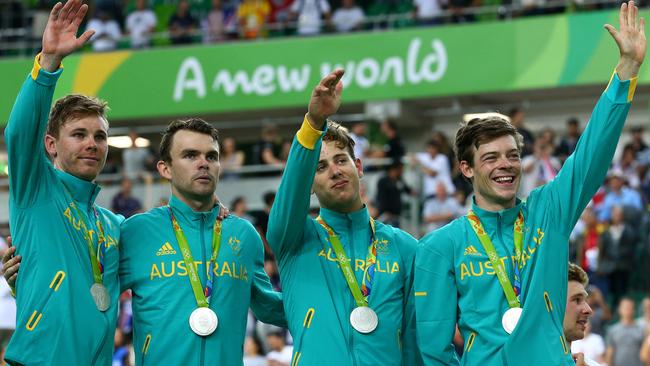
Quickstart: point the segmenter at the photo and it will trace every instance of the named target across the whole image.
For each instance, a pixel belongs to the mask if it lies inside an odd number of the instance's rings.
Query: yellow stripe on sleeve
[[[296,136],[299,143],[304,147],[310,150],[313,150],[318,140],[321,136],[323,132],[315,129],[312,127],[307,118],[307,115],[305,115],[302,125]]]

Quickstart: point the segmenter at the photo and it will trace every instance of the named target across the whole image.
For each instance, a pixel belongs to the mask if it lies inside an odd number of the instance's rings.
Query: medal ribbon
[[[88,228],[87,222],[90,222],[82,212],[73,198],[71,193],[65,185],[63,186],[68,194],[71,201],[70,206],[73,207],[79,219],[80,225],[83,231],[83,236],[87,243],[93,276],[94,283],[99,284],[103,284],[104,261],[104,257],[106,249],[106,241],[102,225],[96,208],[93,204],[93,212],[98,230],[97,235],[98,240],[96,246],[92,238],[92,232]]]
[[[216,219],[213,227],[212,248],[212,252],[210,260],[207,264],[207,279],[205,288],[203,289],[201,283],[187,240],[184,235],[180,226],[174,216],[170,205],[168,207],[171,218],[173,229],[184,261],[187,268],[188,275],[198,307],[209,307],[210,298],[213,292],[213,283],[214,275],[213,270],[220,248],[221,242],[222,220]]]
[[[504,264],[500,259],[488,235],[484,229],[477,215],[471,209],[466,217],[471,226],[478,237],[490,260],[508,302],[510,308],[521,307],[520,300],[521,287],[520,272],[523,265],[522,261],[523,245],[523,232],[524,220],[523,213],[520,211],[517,219],[514,225],[514,247],[515,253],[514,266],[514,285],[511,284],[508,274],[506,272]]]
[[[350,289],[356,303],[360,307],[367,307],[374,280],[377,252],[376,248],[377,240],[374,239],[375,235],[375,227],[374,220],[370,217],[371,234],[370,243],[366,259],[366,267],[363,274],[361,287],[360,288],[350,262],[351,258],[348,258],[338,237],[331,227],[327,225],[320,215],[316,220],[328,233],[329,237],[329,241],[334,251],[344,277]]]

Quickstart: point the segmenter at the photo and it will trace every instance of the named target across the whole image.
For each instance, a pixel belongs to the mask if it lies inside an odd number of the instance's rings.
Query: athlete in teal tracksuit
[[[106,365],[111,363],[117,311],[118,285],[118,254],[119,228],[123,218],[93,204],[100,189],[98,185],[54,168],[44,153],[44,137],[55,85],[63,69],[50,73],[40,68],[37,55],[33,70],[23,85],[13,108],[5,134],[8,149],[10,172],[10,228],[17,251],[23,258],[20,279],[17,283],[17,324],[4,358],[11,364],[38,365]],[[77,205],[96,245],[99,231],[94,218],[96,209],[104,234],[99,245],[106,247],[103,259],[103,283],[109,291],[111,305],[106,312],[99,311],[90,294],[93,278],[88,245],[78,211],[73,206]]]
[[[162,139],[158,169],[162,176],[171,181],[172,195],[168,206],[154,209],[131,218],[122,225],[120,260],[120,278],[123,289],[133,289],[133,305],[136,359],[137,365],[156,365],[169,364],[241,366],[243,361],[243,348],[248,310],[250,305],[257,318],[264,322],[286,327],[281,294],[274,292],[263,267],[263,245],[258,233],[248,221],[234,216],[228,217],[222,221],[216,221],[220,207],[214,196],[219,174],[219,149],[216,129],[200,119],[171,122]],[[191,285],[189,271],[192,267],[196,267],[198,293],[207,288],[212,289],[210,301],[204,305],[214,311],[219,319],[217,327],[213,334],[199,336],[193,332],[189,323],[190,316],[200,303]],[[192,258],[184,258],[182,248],[185,241]],[[174,230],[172,214],[180,229]],[[207,263],[213,268],[209,277]],[[210,288],[208,277],[214,279]],[[185,264],[194,261],[194,266]]]
[[[524,216],[521,285],[521,302],[523,309],[521,319],[512,334],[508,335],[502,326],[502,316],[509,307],[493,266],[467,217],[462,217],[423,238],[416,257],[415,290],[418,342],[427,365],[448,365],[457,364],[455,353],[449,343],[457,323],[466,342],[461,365],[573,365],[570,350],[563,335],[563,321],[566,301],[568,252],[567,247],[570,232],[587,204],[604,179],[630,106],[636,83],[636,77],[623,81],[615,74],[597,104],[573,155],[568,158],[562,169],[553,181],[532,191],[527,201],[513,200],[513,206],[496,211],[479,207],[476,200],[472,207],[490,238],[508,273],[514,273],[513,227],[520,211]],[[632,68],[622,60],[617,69],[626,79],[636,75],[645,53],[645,36],[642,42],[643,53]],[[495,187],[492,178],[512,174],[515,163],[510,155],[511,162],[503,166],[504,174],[491,175],[488,184]],[[473,160],[476,166],[492,158],[488,153]],[[477,188],[476,174],[472,182]],[[483,195],[484,202],[491,201]]]
[[[243,347],[249,302],[258,320],[286,326],[280,294],[273,291],[263,267],[263,245],[258,233],[248,221],[231,215],[224,219],[221,246],[214,271],[215,285],[210,306],[218,316],[219,323],[215,332],[205,338],[191,332],[188,322],[191,313],[197,306],[187,275],[187,270],[179,249],[172,227],[169,209],[166,205],[135,216],[127,220],[123,225],[120,258],[120,278],[123,289],[133,289],[134,343],[137,365],[181,364],[194,365],[242,365]],[[219,211],[219,205],[208,212],[196,212],[173,195],[169,203],[187,239],[195,261],[202,284],[206,283],[206,261],[210,259],[213,224]]]
[[[327,232],[309,213],[310,194],[319,159],[325,159],[321,154],[322,136],[326,133],[312,128],[306,117],[293,143],[278,192],[270,215],[267,239],[277,259],[283,288],[283,297],[290,330],[294,340],[293,366],[332,365],[414,365],[418,362],[414,339],[412,319],[412,269],[416,240],[407,233],[379,222],[375,222],[375,238],[378,242],[374,283],[368,305],[378,314],[378,328],[369,334],[362,334],[353,329],[350,323],[350,313],[357,306],[340,269]],[[359,202],[360,209],[348,213],[329,207],[319,197],[321,205],[320,217],[338,236],[356,276],[357,282],[361,284],[371,236],[370,218],[366,207]],[[354,160],[344,150],[338,150],[341,156],[335,157],[336,163],[350,167]],[[356,179],[354,174],[340,173],[348,183]],[[323,80],[331,81],[337,77],[331,74]],[[322,193],[316,188],[317,195]]]

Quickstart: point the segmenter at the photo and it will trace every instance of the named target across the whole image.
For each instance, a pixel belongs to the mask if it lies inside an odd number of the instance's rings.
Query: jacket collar
[[[192,225],[195,225],[197,221],[204,220],[208,222],[213,223],[217,216],[219,211],[219,204],[217,204],[209,211],[203,212],[199,212],[195,211],[186,204],[176,196],[172,195],[169,201],[169,205],[172,209],[175,217],[181,224],[184,223]]]
[[[369,229],[370,217],[366,205],[358,211],[344,214],[324,208],[320,208],[320,215],[327,225],[333,229],[335,233],[347,233],[349,229],[356,230],[362,229],[364,228]]]
[[[101,189],[101,187],[95,183],[76,177],[73,175],[58,169],[54,169],[56,175],[62,182],[68,194],[72,196],[72,199],[78,203],[85,211],[94,204],[95,200]]]
[[[477,204],[474,198],[472,204],[472,209],[476,214],[484,227],[495,227],[499,224],[504,225],[514,225],[520,211],[522,211],[523,205],[523,201],[518,198],[514,207],[497,211],[490,211],[483,209],[477,205]]]

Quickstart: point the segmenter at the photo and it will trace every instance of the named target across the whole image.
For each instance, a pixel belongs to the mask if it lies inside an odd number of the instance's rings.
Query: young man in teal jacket
[[[117,312],[118,285],[118,251],[119,229],[122,218],[93,203],[100,189],[93,181],[103,168],[108,149],[107,142],[108,123],[105,114],[105,103],[81,95],[70,95],[58,101],[50,111],[55,85],[62,72],[61,62],[63,58],[82,46],[94,32],[88,31],[77,39],[76,32],[88,8],[77,0],[70,0],[64,6],[60,3],[54,6],[43,36],[43,51],[36,58],[33,69],[21,89],[11,113],[5,133],[9,158],[10,178],[10,227],[18,253],[23,256],[21,279],[17,281],[17,319],[16,330],[7,348],[5,359],[11,365],[110,365]]]
[[[388,365],[417,365],[419,361],[414,336],[412,292],[412,268],[417,241],[407,233],[371,219],[359,193],[359,180],[362,175],[361,161],[354,156],[353,143],[347,131],[337,124],[326,122],[326,118],[336,112],[340,104],[342,70],[337,70],[324,78],[313,91],[308,112],[294,140],[269,220],[267,239],[278,261],[289,328],[294,340],[292,366],[333,365],[341,366]],[[310,194],[313,190],[321,205],[319,219],[309,217]]]
[[[618,45],[621,57],[611,81],[599,100],[575,151],[553,181],[534,190],[525,203],[516,198],[521,176],[520,157],[522,138],[508,121],[499,117],[476,118],[457,131],[455,146],[462,174],[472,181],[475,197],[471,212],[423,238],[416,257],[415,292],[418,342],[426,365],[451,365],[459,363],[450,342],[457,324],[465,340],[464,352],[460,364],[465,365],[574,365],[563,334],[563,322],[567,291],[568,237],[579,216],[604,179],[629,109],[636,85],[636,76],[645,56],[646,44],[643,21],[636,21],[637,9],[632,1],[621,6],[621,24],[618,32],[611,26],[606,26]]]
[[[264,250],[260,236],[249,222],[232,215],[223,220],[218,219],[219,205],[215,196],[220,166],[217,130],[201,119],[190,119],[171,122],[162,139],[158,167],[160,174],[171,182],[172,196],[168,206],[156,208],[128,219],[122,226],[120,261],[120,278],[122,289],[133,289],[134,343],[137,365],[185,364],[190,365],[218,365],[231,366],[242,365],[246,323],[249,304],[259,320],[286,327],[281,295],[273,291],[263,266]],[[200,313],[209,315],[201,319]]]

